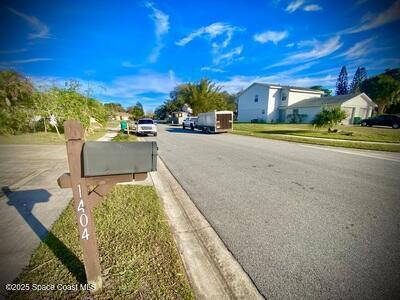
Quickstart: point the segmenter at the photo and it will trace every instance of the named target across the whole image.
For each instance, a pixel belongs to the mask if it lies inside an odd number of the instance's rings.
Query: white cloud
[[[40,21],[37,17],[24,14],[12,8],[8,8],[11,12],[20,17],[28,23],[32,28],[35,32],[28,35],[28,38],[31,39],[46,38],[50,38],[50,31],[47,25],[46,25]]]
[[[348,34],[361,32],[376,28],[392,22],[396,21],[400,19],[400,0],[396,0],[388,9],[378,14],[373,16],[369,14],[363,17],[363,21],[359,25],[346,29],[342,32]]]
[[[153,3],[149,2],[145,4],[147,8],[150,8],[153,12],[150,16],[153,21],[155,25],[156,46],[153,48],[152,52],[149,57],[149,61],[153,63],[157,61],[160,53],[164,45],[162,42],[162,36],[168,33],[169,31],[169,16],[160,10],[155,7]]]
[[[374,48],[374,43],[375,39],[374,37],[356,43],[355,45],[350,48],[345,52],[337,56],[340,57],[345,57],[348,59],[355,59],[363,57],[372,52],[376,51],[376,48]]]
[[[20,49],[4,50],[0,50],[0,55],[4,55],[13,54],[25,52],[29,49],[25,48],[22,48]]]
[[[293,42],[291,43],[286,44],[287,49],[288,48],[291,48],[295,46],[295,43]]]
[[[180,46],[184,46],[191,42],[194,38],[204,38],[212,42],[211,45],[211,51],[213,58],[213,63],[216,64],[222,63],[229,64],[233,62],[236,58],[234,57],[240,55],[244,47],[242,46],[237,47],[229,51],[224,53],[229,45],[235,32],[245,31],[245,29],[228,24],[226,23],[218,22],[198,29],[192,32],[188,35],[175,43],[176,45]],[[220,37],[223,39],[216,40]]]
[[[235,58],[241,54],[243,50],[243,46],[242,45],[235,48],[228,52],[223,54],[219,54],[214,57],[213,62],[217,65],[221,63],[225,63],[227,65],[231,63],[235,60]]]
[[[322,10],[322,7],[319,5],[315,4],[312,4],[304,6],[303,10],[306,11],[308,11],[309,12]]]
[[[2,65],[15,65],[31,63],[39,62],[44,61],[50,61],[54,59],[50,58],[31,58],[29,59],[18,60],[8,61],[4,61],[0,63]]]
[[[285,8],[286,12],[291,13],[295,12],[297,10],[302,9],[307,12],[319,11],[323,9],[322,8],[320,5],[316,4],[311,4],[305,5],[306,1],[304,0],[295,0],[291,2],[290,2],[288,6]]]
[[[273,42],[275,45],[280,41],[288,37],[288,32],[286,31],[264,31],[266,32],[259,33],[254,35],[254,40],[263,44],[269,41]]]
[[[201,67],[201,71],[208,71],[217,73],[221,73],[226,72],[226,71],[220,68],[210,67]]]
[[[295,0],[291,2],[290,2],[288,6],[286,7],[286,11],[290,13],[294,12],[300,8],[305,2],[304,0]]]
[[[201,27],[175,43],[176,45],[180,46],[184,46],[190,42],[194,39],[198,37],[204,37],[212,40],[217,37],[221,35],[225,35],[226,37],[220,46],[227,47],[232,39],[234,32],[238,31],[242,31],[245,29],[224,23],[218,22],[207,26]]]
[[[120,64],[124,67],[129,68],[135,68],[141,65],[137,64],[133,64],[132,62],[128,61],[124,61]]]
[[[292,54],[282,61],[272,65],[268,67],[270,68],[280,66],[300,63],[315,60],[327,56],[331,54],[337,50],[343,45],[340,41],[340,36],[336,36],[329,39],[324,42],[321,42],[317,40],[313,40],[303,41],[298,43],[299,47],[311,47],[311,49],[308,49],[301,52],[297,52]]]

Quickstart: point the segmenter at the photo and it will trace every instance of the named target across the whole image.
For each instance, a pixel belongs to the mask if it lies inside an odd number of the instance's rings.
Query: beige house
[[[361,119],[369,118],[377,105],[364,93],[359,94],[352,94],[336,96],[332,96],[319,98],[311,98],[300,101],[287,107],[285,111],[286,116],[292,116],[296,114],[304,116],[302,120],[303,123],[311,123],[316,115],[320,112],[323,107],[328,106],[339,106],[347,113],[347,118],[341,123],[346,125],[353,124],[355,116]]]

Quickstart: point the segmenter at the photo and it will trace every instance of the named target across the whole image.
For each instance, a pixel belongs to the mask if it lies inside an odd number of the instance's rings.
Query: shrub
[[[328,131],[330,132],[332,127],[338,124],[346,118],[347,116],[346,112],[342,110],[339,106],[331,106],[329,107],[324,107],[320,113],[316,115],[314,119],[312,124],[317,127],[328,127]]]

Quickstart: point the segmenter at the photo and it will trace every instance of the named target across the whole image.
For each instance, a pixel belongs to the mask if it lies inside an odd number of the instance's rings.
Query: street
[[[360,299],[365,298],[400,298],[400,201],[399,154],[324,147],[225,134],[208,135],[165,125],[158,125],[158,137],[145,138],[158,141],[160,156],[229,249],[265,297],[269,299],[352,298]]]

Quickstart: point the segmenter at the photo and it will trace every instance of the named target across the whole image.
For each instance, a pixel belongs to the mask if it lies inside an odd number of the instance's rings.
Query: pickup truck
[[[184,119],[182,125],[183,129],[190,128],[191,130],[195,130],[193,129],[197,128],[197,124],[198,118],[196,117],[186,117],[188,118]]]
[[[155,123],[152,119],[144,118],[143,119],[139,119],[137,122],[136,129],[136,134],[139,135],[143,135],[152,134],[153,136],[157,136],[157,128]]]

